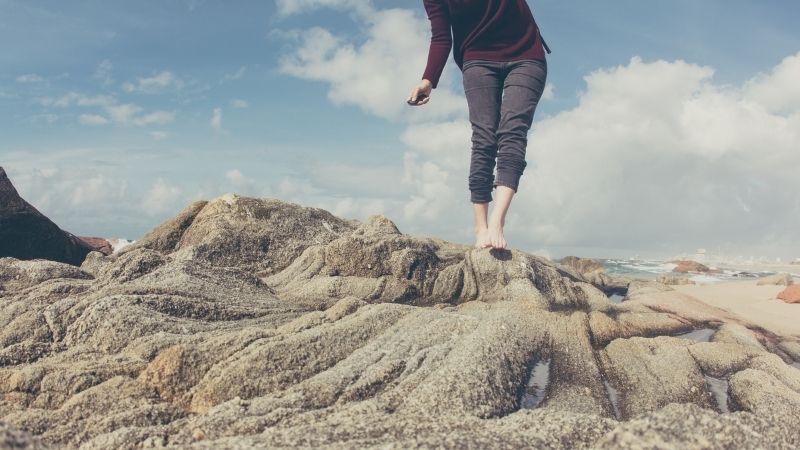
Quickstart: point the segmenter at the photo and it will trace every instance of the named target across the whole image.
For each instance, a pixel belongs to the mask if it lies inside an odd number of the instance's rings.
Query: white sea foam
[[[108,240],[112,247],[112,255],[117,253],[124,248],[136,242],[135,240],[119,239]]]
[[[699,285],[706,284],[712,284],[717,283],[722,281],[722,279],[713,276],[705,275],[695,275],[689,278],[694,283]]]

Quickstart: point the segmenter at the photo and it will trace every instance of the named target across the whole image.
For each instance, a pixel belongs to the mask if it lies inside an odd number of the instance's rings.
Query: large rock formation
[[[194,204],[135,244],[112,256],[91,252],[80,268],[45,261],[0,260],[0,439],[35,448],[274,448],[278,447],[375,448],[720,448],[740,447],[795,448],[800,444],[800,371],[786,363],[800,356],[799,337],[773,335],[655,282],[632,282],[623,303],[614,303],[578,273],[534,255],[516,251],[496,251],[402,234],[390,220],[378,215],[364,222],[342,220],[322,210],[278,201],[230,196]]]
[[[46,259],[76,265],[80,265],[87,254],[96,248],[70,233],[63,230],[23,199],[19,195],[2,167],[0,167],[0,257],[12,257],[20,259]]]
[[[701,263],[695,261],[689,260],[675,260],[669,262],[676,264],[672,271],[677,273],[700,272],[711,272],[712,270],[708,267]]]
[[[627,286],[631,280],[624,277],[612,277],[606,271],[603,265],[599,261],[592,259],[573,256],[566,256],[561,259],[560,264],[566,268],[573,270],[582,276],[585,280],[593,285],[607,294],[623,294],[627,291]]]

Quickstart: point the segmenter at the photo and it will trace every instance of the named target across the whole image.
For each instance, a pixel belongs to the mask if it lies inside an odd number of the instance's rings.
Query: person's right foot
[[[476,231],[476,241],[475,248],[487,248],[491,247],[491,243],[488,228],[484,228]]]

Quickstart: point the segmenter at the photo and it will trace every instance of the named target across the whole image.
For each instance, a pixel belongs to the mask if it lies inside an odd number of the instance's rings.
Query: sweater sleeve
[[[431,24],[431,40],[426,67],[422,78],[431,81],[433,89],[437,87],[439,80],[447,61],[452,47],[451,24],[448,7],[444,0],[423,0],[424,6]]]

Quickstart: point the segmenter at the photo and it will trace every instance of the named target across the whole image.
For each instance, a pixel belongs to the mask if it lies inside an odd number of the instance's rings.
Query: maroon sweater
[[[523,59],[545,59],[542,39],[531,11],[525,0],[422,0],[431,24],[432,34],[428,57],[427,65],[422,78],[430,80],[434,89],[436,88],[452,47],[454,59],[460,70],[465,60],[478,59],[497,61],[513,61]]]

